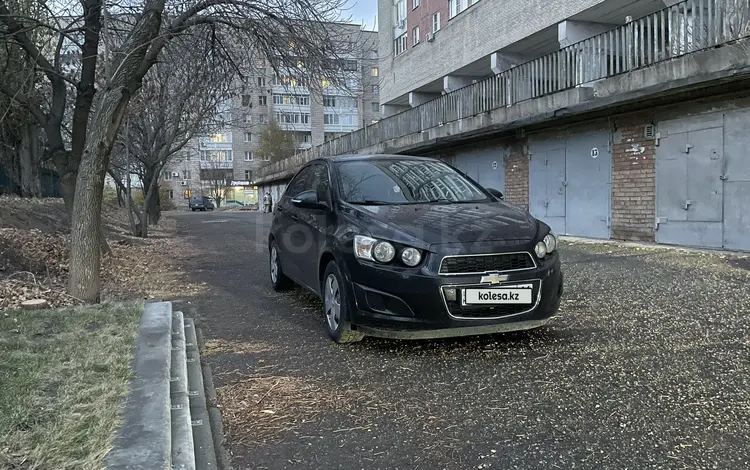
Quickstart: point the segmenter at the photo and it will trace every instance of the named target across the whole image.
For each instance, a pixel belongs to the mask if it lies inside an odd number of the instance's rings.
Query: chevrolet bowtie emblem
[[[481,277],[481,283],[498,284],[507,281],[509,275],[501,275],[497,273],[489,273]]]

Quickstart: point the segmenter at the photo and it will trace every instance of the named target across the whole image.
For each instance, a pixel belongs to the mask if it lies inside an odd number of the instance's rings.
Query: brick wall
[[[520,149],[511,148],[511,152],[505,164],[505,200],[522,208],[528,211],[529,203],[529,163],[528,154]]]
[[[613,134],[612,169],[612,238],[617,239],[641,241],[654,241],[655,205],[655,173],[656,169],[654,140],[646,139],[644,133],[646,125],[650,123],[650,119],[645,115],[638,118],[628,118],[615,121],[615,128]]]

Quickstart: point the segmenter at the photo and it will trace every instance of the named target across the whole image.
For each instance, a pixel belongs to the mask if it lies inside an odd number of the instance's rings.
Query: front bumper
[[[472,335],[536,328],[547,323],[558,311],[563,290],[563,275],[558,252],[553,253],[543,260],[538,260],[535,269],[507,273],[507,280],[495,285],[482,284],[482,275],[458,275],[446,276],[427,270],[416,272],[388,266],[361,263],[352,257],[347,264],[351,287],[350,298],[354,298],[351,322],[358,330],[370,335],[397,338],[431,338]],[[532,304],[521,306],[491,306],[463,307],[459,300],[451,301],[445,294],[445,288],[456,289],[456,299],[460,299],[460,289],[472,287],[497,287],[521,284],[532,284]]]

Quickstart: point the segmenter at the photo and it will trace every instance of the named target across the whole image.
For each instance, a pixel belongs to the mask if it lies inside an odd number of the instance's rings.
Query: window
[[[413,4],[412,8],[415,9],[419,7],[420,5],[420,0],[413,0]]]
[[[174,197],[174,192],[173,190],[169,190],[168,193],[170,199],[173,199]]]
[[[245,180],[250,181],[252,181],[252,170],[245,170],[244,172]]]
[[[372,85],[372,93],[375,94],[379,94],[379,85]]]
[[[245,151],[244,154],[244,161],[248,162],[253,161],[253,155],[252,151]]]
[[[343,200],[352,203],[362,203],[367,200],[382,201],[387,204],[407,204],[422,203],[442,199],[457,202],[487,201],[488,197],[480,188],[457,171],[443,162],[374,160],[341,163],[338,167],[339,191]]]
[[[379,112],[380,110],[379,102],[372,102],[371,104],[372,108],[371,108],[373,112]]]
[[[365,56],[368,60],[369,59],[373,60],[378,58],[378,54],[376,50],[370,50],[366,52]]]
[[[312,135],[310,134],[304,134],[302,138],[302,142],[307,143],[311,143],[312,141]]]
[[[258,97],[258,102],[259,106],[266,106],[267,104],[267,96],[263,95],[259,96]]]
[[[322,81],[321,79],[321,86],[324,87],[324,88],[329,86],[330,84],[330,83],[327,79],[323,79]]]
[[[378,77],[379,75],[379,68],[377,67],[372,67],[371,70],[371,76],[374,77]]]
[[[266,81],[265,77],[257,77],[257,83],[259,87],[265,87],[266,85]]]
[[[397,56],[401,54],[406,51],[407,47],[407,34],[405,33],[400,36],[394,41],[395,55]]]
[[[246,114],[244,118],[245,123],[250,124],[252,124],[253,120],[252,115],[248,114]]]
[[[300,95],[292,94],[294,95],[284,94],[273,94],[273,103],[277,105],[293,105],[310,106],[310,95]]]
[[[268,115],[260,115],[259,118],[260,123],[263,124],[268,124],[269,120]]]
[[[324,114],[324,124],[339,124],[340,122],[340,118],[338,114]]]
[[[191,174],[190,170],[183,170],[183,180],[187,180],[191,179]]]
[[[335,107],[336,105],[336,96],[324,95],[323,99],[323,103],[324,107]]]
[[[166,172],[164,175],[164,180],[167,181],[171,181],[172,179],[172,172],[170,171],[166,171]]]
[[[251,106],[251,96],[249,95],[242,95],[241,99],[242,101],[242,106]]]
[[[263,161],[270,161],[271,159],[270,155],[266,155],[262,157]]]
[[[286,187],[286,191],[284,192],[284,196],[292,197],[292,198],[296,196],[303,191],[310,189],[311,181],[309,182],[312,171],[312,166],[306,166],[305,168],[301,169],[297,175],[289,182],[289,186]]]
[[[277,112],[275,117],[276,121],[280,123],[291,124],[310,124],[310,113],[293,113]]]
[[[412,44],[413,46],[419,43],[420,41],[420,30],[419,26],[417,26],[412,29]]]
[[[232,162],[233,158],[232,151],[227,151],[210,150],[206,151],[201,151],[200,160],[206,162]]]
[[[438,12],[432,15],[432,31],[433,33],[437,32],[440,28],[440,12]]]
[[[218,133],[212,135],[209,140],[213,143],[224,143],[228,142],[227,135],[222,133]]]
[[[246,132],[244,135],[244,142],[251,142],[252,140],[252,136],[250,132]]]
[[[396,16],[397,28],[399,23],[406,20],[406,0],[399,0],[396,5]]]

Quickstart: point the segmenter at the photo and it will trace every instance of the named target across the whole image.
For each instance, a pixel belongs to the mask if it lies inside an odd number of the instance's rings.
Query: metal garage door
[[[745,157],[750,140],[747,135],[747,130],[750,125],[750,114],[746,111],[734,111],[726,113],[713,113],[659,123],[660,142],[657,148],[657,222],[656,241],[660,243],[717,248],[748,250],[750,245],[742,234],[750,230],[750,218],[747,208],[750,203],[750,171]]]
[[[605,130],[595,131],[573,133],[557,138],[540,139],[530,138],[529,196],[530,210],[533,215],[547,223],[555,231],[560,234],[599,238],[610,238],[611,162],[611,155],[608,149],[609,132]]]
[[[477,173],[476,181],[485,188],[493,188],[505,193],[504,147],[497,148],[488,148],[475,152],[477,165]]]
[[[496,147],[477,150],[473,150],[469,152],[457,154],[454,159],[454,166],[486,188],[493,188],[504,192],[505,188],[504,161],[504,147]]]
[[[570,135],[566,140],[566,233],[571,235],[605,239],[610,238],[611,164],[611,154],[608,148],[610,133],[606,130]]]
[[[547,223],[557,234],[565,234],[565,155],[564,140],[557,141],[551,140],[530,143],[529,180],[529,205],[531,214]]]

